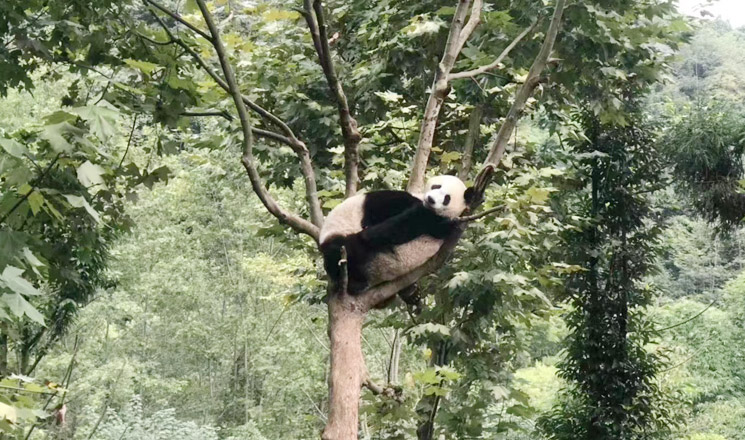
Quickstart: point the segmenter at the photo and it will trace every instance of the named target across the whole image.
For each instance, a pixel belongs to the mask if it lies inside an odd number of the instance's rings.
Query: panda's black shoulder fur
[[[413,241],[422,236],[430,236],[439,239],[443,239],[451,233],[455,225],[451,220],[438,215],[430,209],[426,208],[421,200],[404,191],[379,191],[367,194],[363,206],[363,217],[362,224],[363,230],[357,234],[359,239],[370,249],[387,250],[391,247]]]
[[[422,205],[422,201],[409,193],[404,191],[385,190],[375,191],[365,194],[363,204],[362,228],[367,228],[381,223],[409,209],[418,205]]]

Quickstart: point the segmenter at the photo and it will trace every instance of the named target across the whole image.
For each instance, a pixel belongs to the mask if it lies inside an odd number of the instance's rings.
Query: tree
[[[572,332],[568,339],[567,357],[561,363],[561,374],[570,384],[553,415],[544,421],[544,430],[550,438],[628,439],[662,435],[673,419],[663,404],[654,380],[660,362],[656,354],[648,352],[645,346],[654,334],[640,317],[654,292],[640,283],[653,264],[659,228],[649,219],[648,194],[662,188],[662,165],[648,130],[638,118],[638,108],[632,100],[625,103],[628,127],[605,126],[587,112],[578,113],[587,139],[573,150],[581,158],[577,161],[578,176],[586,186],[579,199],[571,204],[581,207],[574,213],[588,221],[578,232],[570,232],[567,241],[572,256],[569,262],[584,267],[570,278],[567,288],[573,307],[567,319]]]

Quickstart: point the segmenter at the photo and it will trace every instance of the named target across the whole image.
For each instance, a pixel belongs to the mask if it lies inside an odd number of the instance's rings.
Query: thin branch
[[[303,176],[306,192],[306,200],[308,204],[312,224],[319,228],[323,223],[323,215],[317,189],[314,171],[309,151],[305,144],[297,138],[291,128],[283,121],[272,113],[253,102],[245,96],[241,95],[243,103],[260,115],[263,119],[267,120],[280,128],[285,137],[266,130],[257,129],[252,127],[252,132],[258,135],[276,140],[285,143],[290,146],[299,158],[301,172]],[[149,9],[159,24],[164,30],[172,41],[182,47],[213,80],[226,92],[231,93],[228,83],[206,63],[197,52],[182,40],[176,37],[171,30],[155,12]]]
[[[202,112],[182,112],[179,116],[192,117],[221,117],[229,121],[233,121],[234,120],[233,116],[226,111],[206,111]]]
[[[31,189],[18,200],[11,208],[7,213],[0,218],[0,224],[4,223],[7,218],[25,201],[26,201],[32,192],[34,192],[35,188],[43,179],[57,162],[61,155],[61,153],[58,153],[48,166],[44,170],[31,185]]]
[[[489,155],[485,163],[497,165],[501,159],[509,139],[524,108],[525,104],[540,80],[541,74],[545,68],[554,44],[558,35],[566,0],[557,0],[553,16],[544,40],[543,44],[530,69],[526,80],[516,94],[514,102],[492,145]]]
[[[423,189],[426,170],[434,139],[434,136],[441,107],[449,91],[448,77],[453,67],[462,46],[461,41],[461,33],[464,28],[464,22],[471,0],[459,0],[453,19],[447,41],[442,58],[436,70],[423,117],[416,151],[412,163],[410,176],[407,188],[410,193],[421,193]]]
[[[352,116],[346,96],[335,69],[330,50],[323,8],[321,0],[313,0],[312,5],[310,0],[304,0],[304,16],[310,30],[312,39],[332,97],[337,104],[337,108],[340,120],[339,121],[345,148],[345,158],[346,198],[356,194],[359,177],[359,153],[358,149],[361,137],[356,121]]]
[[[175,44],[175,41],[171,40],[165,42],[161,42],[153,39],[141,33],[137,32],[134,34],[138,36],[138,37],[147,41],[154,45],[166,46],[168,45]]]
[[[177,13],[174,12],[164,6],[153,0],[143,0],[145,1],[163,12],[178,22],[182,24],[207,40],[211,42],[212,41],[212,37],[203,31],[187,21]]]
[[[516,37],[500,54],[492,63],[472,70],[460,72],[452,73],[449,76],[449,80],[453,80],[465,78],[472,78],[481,74],[483,74],[491,70],[498,68],[501,63],[517,45],[522,40],[538,26],[539,20],[535,20],[532,25],[527,28]]]
[[[218,73],[214,71],[198,53],[181,39],[175,36],[169,27],[153,12],[154,17],[159,24],[165,31],[172,42],[178,45],[188,52],[204,71],[226,92],[230,93],[229,87],[227,83]],[[278,117],[252,101],[247,96],[242,96],[244,103],[263,118],[278,126],[287,136],[295,142],[296,147],[306,147],[303,143],[297,139],[290,127]],[[147,2],[150,0],[142,0]]]
[[[33,390],[22,388],[3,385],[0,385],[1,390],[2,389],[6,389],[20,392],[24,392],[37,394],[48,395],[56,395],[57,393],[58,392],[41,391]]]
[[[327,417],[312,398],[308,392],[303,388],[301,388],[301,389],[313,406],[318,414],[320,419],[325,423],[327,421]]]
[[[659,329],[655,329],[656,332],[661,332],[669,330],[683,325],[699,317],[718,302],[718,299],[715,299],[703,309],[689,318],[681,322]]]
[[[271,196],[261,180],[257,170],[253,154],[253,133],[245,102],[238,86],[233,69],[228,60],[227,54],[213,19],[203,0],[196,0],[201,12],[210,31],[213,36],[212,43],[215,50],[238,114],[243,134],[243,153],[242,162],[251,182],[254,191],[269,212],[277,218],[280,222],[288,225],[297,231],[309,235],[317,241],[319,234],[319,227],[293,213],[281,208]]]
[[[251,129],[254,135],[274,140],[287,145],[294,149],[294,144],[292,140],[278,133],[258,128],[252,126]],[[206,111],[204,112],[183,112],[179,115],[187,117],[220,117],[232,122],[235,118],[226,111]]]
[[[117,168],[121,168],[122,165],[125,159],[130,148],[133,137],[134,131],[136,127],[136,125],[138,114],[134,114],[133,121],[126,148],[119,163]]]
[[[455,221],[459,223],[468,223],[490,215],[490,214],[504,210],[504,206],[499,206],[494,208],[489,209],[480,213],[468,216],[463,216],[456,219]]]
[[[402,388],[388,385],[389,386],[382,386],[373,382],[371,379],[367,378],[363,381],[362,386],[368,389],[375,395],[381,395],[388,398],[393,400],[399,403],[403,403],[404,399],[402,391]]]

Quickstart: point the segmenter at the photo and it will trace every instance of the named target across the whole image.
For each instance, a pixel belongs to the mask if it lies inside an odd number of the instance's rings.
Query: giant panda
[[[319,245],[324,258],[325,268],[332,282],[337,283],[341,277],[339,262],[341,258],[341,246],[345,247],[347,255],[348,293],[358,294],[378,284],[395,279],[410,272],[432,258],[451,234],[460,233],[457,219],[467,208],[473,193],[458,177],[442,175],[429,179],[421,198],[404,191],[385,190],[356,195],[345,200],[329,213],[320,232]]]

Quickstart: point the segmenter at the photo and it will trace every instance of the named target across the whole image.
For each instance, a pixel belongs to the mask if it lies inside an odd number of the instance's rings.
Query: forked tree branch
[[[464,24],[471,0],[459,0],[450,29],[442,58],[437,68],[423,116],[418,143],[411,169],[407,190],[412,193],[419,193],[423,190],[425,175],[429,157],[432,147],[439,114],[443,103],[449,91],[449,85],[448,78],[458,56],[464,45],[479,22],[482,5],[482,0],[475,0],[473,5],[468,23]]]
[[[456,56],[460,53],[463,47],[470,37],[473,32],[480,23],[481,21],[481,12],[483,5],[483,0],[475,0],[471,9],[468,21],[460,32],[458,38],[458,43]]]
[[[542,72],[546,67],[560,28],[566,0],[557,0],[554,12],[541,48],[533,62],[525,81],[516,93],[514,101],[491,146],[489,153],[482,169],[476,178],[474,189],[479,199],[481,199],[486,187],[490,181],[493,174],[503,155],[509,140],[524,109],[527,101],[535,89],[542,80]]]
[[[536,20],[527,28],[520,33],[500,54],[492,63],[480,67],[472,70],[460,72],[452,73],[449,76],[449,80],[468,78],[472,78],[479,75],[494,69],[498,68],[500,64],[518,44],[523,39],[536,28],[540,20]]]
[[[340,126],[342,133],[345,150],[345,162],[346,198],[356,194],[359,176],[359,144],[361,140],[361,135],[356,122],[351,113],[346,95],[336,73],[329,45],[329,41],[323,8],[321,0],[304,0],[304,8],[303,15],[308,25],[314,45],[332,97],[337,104]]]
[[[281,208],[271,196],[261,180],[258,172],[253,154],[253,134],[250,119],[232,67],[229,62],[225,48],[220,37],[218,29],[212,17],[203,0],[196,0],[202,14],[211,34],[211,41],[216,53],[228,87],[238,113],[243,135],[243,153],[242,162],[251,182],[254,191],[269,212],[281,222],[287,224],[295,230],[313,237],[317,242],[319,234],[319,227],[293,213]]]
[[[306,200],[308,204],[311,221],[319,229],[323,223],[323,215],[318,195],[315,174],[312,164],[309,151],[304,143],[297,138],[291,128],[281,119],[252,101],[245,96],[241,95],[243,103],[260,115],[263,119],[272,123],[280,128],[284,136],[271,131],[251,127],[254,134],[281,142],[293,149],[299,159],[301,172],[303,176],[306,192]],[[166,33],[172,42],[177,44],[184,49],[211,78],[226,92],[231,93],[229,84],[216,72],[208,64],[195,50],[181,39],[175,36],[171,30],[155,12],[150,10],[156,20]],[[164,11],[169,15],[174,14],[169,11]],[[144,0],[147,4],[152,0]]]

